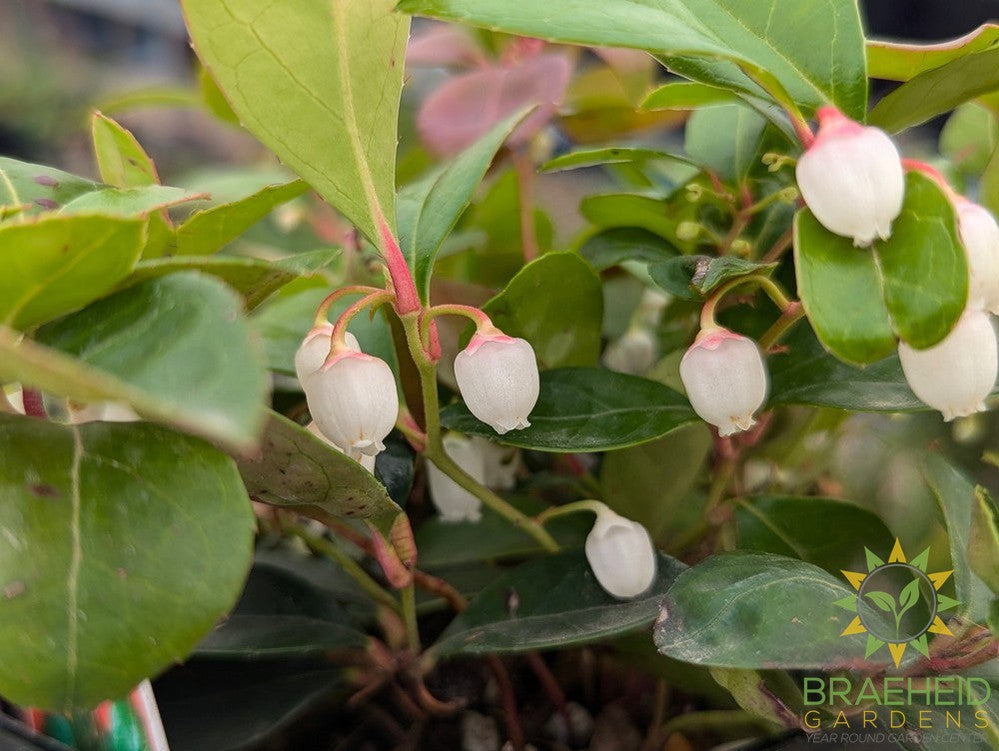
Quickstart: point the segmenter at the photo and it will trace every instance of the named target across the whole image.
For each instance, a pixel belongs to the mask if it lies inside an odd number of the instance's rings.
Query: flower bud
[[[477,419],[488,424],[500,435],[512,430],[529,427],[528,417],[539,397],[539,374],[533,349],[526,340],[500,334],[484,334],[476,333],[466,348],[455,357],[454,371],[458,387],[468,408]]]
[[[305,336],[295,355],[295,364],[296,374],[300,383],[304,384],[305,377],[320,369],[330,352],[333,327],[331,323],[311,329]],[[355,336],[347,331],[344,338],[347,348],[356,352],[362,351]]]
[[[868,246],[876,237],[887,239],[891,233],[891,224],[899,214],[903,205],[905,178],[899,154],[891,139],[880,129],[864,126],[846,117],[834,107],[823,107],[818,111],[819,131],[813,143],[797,162],[796,173],[799,190],[809,208],[821,224],[836,234],[852,238],[855,246]]]
[[[442,522],[459,522],[463,521],[478,522],[481,518],[481,501],[474,495],[460,486],[451,478],[431,463],[427,463],[427,474],[431,498],[440,515]],[[471,439],[455,434],[448,434],[442,440],[445,453],[467,473],[480,484],[485,484],[485,464],[483,452]]]
[[[956,207],[958,214],[960,235],[966,250],[969,270],[969,284],[968,307],[973,309],[986,310],[999,314],[999,226],[990,212],[983,207],[968,200],[959,199]]]
[[[312,416],[321,432],[355,460],[360,455],[374,455],[384,449],[383,440],[392,429],[398,416],[399,405],[394,376],[390,367],[381,359],[347,349],[329,364],[306,376],[302,384]]]
[[[344,454],[343,450],[336,444],[334,443],[321,432],[315,422],[313,421],[306,426],[306,429],[332,448],[339,453]],[[352,457],[365,469],[374,475],[375,469],[376,456],[362,454],[357,457]]]
[[[927,349],[917,350],[900,341],[898,352],[904,374],[911,389],[919,399],[929,406],[940,411],[946,421],[986,410],[985,400],[994,387],[999,369],[999,350],[995,331],[987,313],[967,309],[952,330],[941,342]]]
[[[595,523],[585,541],[585,553],[590,566],[601,587],[614,597],[623,599],[636,597],[649,589],[655,578],[657,564],[655,550],[649,534],[641,524],[623,517],[605,507],[598,513]]]
[[[683,357],[680,364],[680,376],[692,407],[699,417],[718,428],[719,435],[726,436],[749,429],[755,424],[754,413],[761,407],[767,396],[768,386],[767,370],[760,349],[753,340],[719,327],[708,332],[702,331]]]

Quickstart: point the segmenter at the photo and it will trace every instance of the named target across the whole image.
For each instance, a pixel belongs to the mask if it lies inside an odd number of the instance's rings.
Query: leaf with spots
[[[183,659],[237,599],[250,566],[255,523],[247,495],[231,459],[204,442],[148,423],[101,423],[67,426],[20,416],[0,415],[0,580],[5,596],[0,597],[0,693],[13,702],[59,712],[91,708],[102,700],[125,695],[136,684]]]

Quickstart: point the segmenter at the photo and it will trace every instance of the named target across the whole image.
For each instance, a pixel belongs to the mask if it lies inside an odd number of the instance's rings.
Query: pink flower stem
[[[395,295],[395,308],[400,316],[420,311],[421,305],[414,279],[399,245],[384,217],[379,212],[377,218],[381,248],[389,273]]]
[[[329,323],[328,318],[329,310],[336,301],[345,296],[357,294],[368,295],[384,291],[374,287],[362,285],[351,285],[335,290],[324,299],[317,308],[314,321],[314,326],[318,328]]]
[[[349,323],[360,311],[369,306],[376,306],[393,298],[392,293],[385,290],[376,290],[350,305],[340,316],[335,323],[331,336],[331,342],[330,357],[346,349],[345,336]]]
[[[754,283],[759,285],[783,313],[799,303],[792,301],[774,281],[768,277],[761,274],[752,274],[731,280],[721,286],[709,296],[701,310],[700,319],[701,332],[722,328],[716,323],[715,312],[718,304],[724,296],[737,287],[745,284]]]
[[[501,333],[485,312],[476,307],[458,304],[444,304],[431,307],[424,311],[421,321],[421,330],[430,325],[437,316],[448,315],[463,316],[475,323],[477,333],[485,335]]]

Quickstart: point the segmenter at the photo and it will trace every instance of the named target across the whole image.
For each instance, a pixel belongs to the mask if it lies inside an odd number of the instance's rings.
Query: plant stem
[[[760,263],[771,263],[776,261],[791,247],[793,240],[793,227],[788,229],[760,259]]]
[[[718,304],[724,296],[737,287],[744,284],[757,283],[783,313],[796,305],[801,305],[796,301],[792,301],[783,291],[778,284],[768,277],[762,274],[752,274],[731,280],[723,284],[709,296],[702,308],[700,316],[700,325],[702,330],[709,330],[719,328],[715,318],[715,311]]]
[[[344,337],[350,322],[360,311],[369,306],[374,306],[392,299],[392,294],[384,290],[376,290],[349,306],[339,317],[334,327],[331,337],[331,354],[346,348]]]
[[[441,304],[429,308],[423,313],[422,321],[428,323],[434,318],[441,315],[453,315],[466,317],[476,324],[477,330],[486,329],[484,330],[495,329],[495,327],[487,314],[480,309],[472,306],[457,304]]]
[[[400,613],[400,604],[393,596],[366,573],[357,563],[334,544],[323,538],[312,534],[302,527],[297,525],[290,526],[285,530],[303,540],[311,550],[334,561],[363,589],[376,601],[388,607],[396,613]]]
[[[406,628],[407,638],[411,651],[415,654],[419,653],[421,649],[420,638],[416,611],[415,588],[415,584],[411,584],[401,590],[401,597],[402,613]]]
[[[529,263],[538,257],[538,249],[534,218],[534,167],[526,147],[518,147],[512,150],[512,158],[518,182],[518,193],[520,224],[522,245],[525,262]]]
[[[777,320],[761,337],[759,341],[760,348],[764,351],[768,350],[799,320],[805,315],[804,307],[800,302],[796,301],[783,310],[782,314]]]
[[[589,511],[598,515],[608,509],[604,503],[595,500],[587,499],[552,507],[540,513],[535,517],[535,521],[539,524],[544,524],[553,519],[561,516],[565,516],[570,514]]]
[[[335,290],[324,298],[317,308],[314,320],[314,327],[320,327],[329,324],[328,317],[329,310],[336,301],[345,296],[357,294],[368,295],[382,291],[377,288],[364,285],[351,285]]]

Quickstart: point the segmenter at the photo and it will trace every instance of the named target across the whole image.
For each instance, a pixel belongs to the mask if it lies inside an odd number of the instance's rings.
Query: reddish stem
[[[503,662],[497,656],[488,656],[486,659],[496,679],[500,694],[510,742],[516,751],[523,751],[524,745],[524,735],[519,720],[515,694],[512,682]]]
[[[25,415],[37,418],[45,419],[47,416],[44,406],[42,394],[39,390],[27,388],[22,388],[22,398]]]
[[[386,262],[396,298],[395,305],[399,316],[418,311],[421,306],[414,279],[399,245],[383,216],[379,213],[377,218],[383,254]]]

